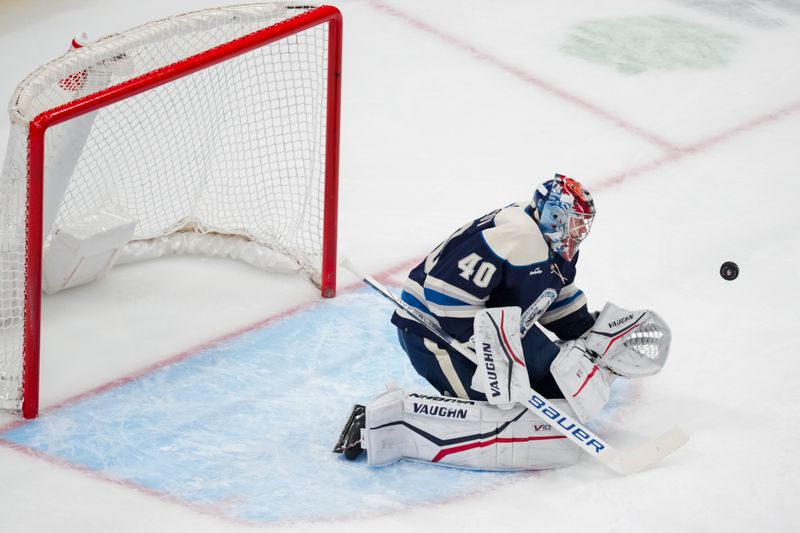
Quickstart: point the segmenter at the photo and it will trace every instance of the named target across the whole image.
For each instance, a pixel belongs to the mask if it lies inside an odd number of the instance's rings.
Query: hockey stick
[[[615,449],[577,420],[563,413],[552,403],[537,392],[531,388],[531,396],[523,405],[545,421],[587,453],[617,473],[623,475],[635,473],[660,460],[688,442],[688,436],[678,427],[672,428],[654,440],[645,444],[634,450],[626,451]],[[347,258],[342,258],[340,265],[356,275],[371,287],[402,309],[446,343],[476,364],[478,359],[474,351],[448,334],[429,316],[405,302],[375,279],[360,272]],[[530,327],[544,312],[550,304],[537,306],[538,300],[525,313],[532,312],[522,322]],[[531,311],[532,307],[538,311]]]
[[[358,277],[397,306],[407,312],[418,322],[425,326],[446,343],[457,350],[474,363],[478,364],[478,358],[474,351],[445,332],[433,318],[410,305],[373,278],[360,272],[357,268],[346,256],[340,261],[340,265]],[[521,316],[520,331],[523,337],[527,332],[556,299],[557,293],[552,289],[546,289],[528,308]]]

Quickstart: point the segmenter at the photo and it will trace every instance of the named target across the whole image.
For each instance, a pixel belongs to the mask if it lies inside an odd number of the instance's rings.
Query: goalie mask
[[[594,203],[591,195],[578,181],[560,174],[556,174],[554,179],[542,183],[537,189],[531,203],[538,213],[538,225],[549,244],[551,250],[568,261],[572,260],[577,252],[579,244],[585,239],[589,232],[595,213]]]

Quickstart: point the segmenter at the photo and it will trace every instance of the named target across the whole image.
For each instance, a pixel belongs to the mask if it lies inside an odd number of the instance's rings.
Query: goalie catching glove
[[[579,339],[562,344],[560,352],[549,368],[566,399],[581,421],[589,420],[599,412],[609,399],[611,384],[617,376],[632,378],[654,375],[662,369],[667,360],[671,339],[671,332],[665,321],[657,314],[650,310],[629,311],[607,302],[592,328]]]
[[[596,355],[598,363],[616,374],[631,378],[649,376],[658,373],[664,366],[668,357],[671,340],[671,332],[665,321],[655,312],[648,310],[629,311],[607,302],[592,328],[583,336],[587,349]]]

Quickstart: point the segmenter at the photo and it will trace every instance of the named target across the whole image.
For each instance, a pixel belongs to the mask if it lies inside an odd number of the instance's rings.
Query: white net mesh
[[[26,154],[26,141],[27,127],[21,124],[12,123],[7,151],[6,163],[0,178],[0,351],[0,408],[18,408],[22,386],[23,312],[24,290],[26,275],[25,266],[25,254],[24,217],[26,202],[24,187],[26,182],[26,163],[24,159],[14,160],[12,154]]]
[[[61,225],[112,206],[137,221],[133,240],[126,250],[132,258],[154,257],[165,253],[208,253],[238,258],[261,267],[298,270],[320,284],[325,169],[328,25],[321,24],[48,129],[45,144],[44,247]],[[27,156],[28,123],[40,113],[143,75],[267,27],[310,9],[271,3],[207,10],[152,23],[73,51],[34,72],[17,88],[10,105],[12,128],[0,188],[0,407],[19,408],[25,271]]]

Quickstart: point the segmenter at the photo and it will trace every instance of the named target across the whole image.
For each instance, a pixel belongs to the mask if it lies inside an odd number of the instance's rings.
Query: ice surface
[[[508,480],[513,474],[465,471],[409,462],[383,469],[368,469],[364,460],[352,464],[330,451],[352,405],[383,391],[382,379],[391,376],[397,385],[414,390],[432,390],[411,370],[397,344],[395,329],[385,318],[392,305],[375,301],[374,293],[365,288],[306,308],[263,327],[225,340],[176,363],[45,414],[38,419],[0,434],[0,439],[115,480],[183,501],[205,511],[256,524],[286,521],[301,518],[323,519],[362,516],[475,492],[476,488]]]
[[[518,528],[563,531],[797,531],[800,527],[795,491],[800,482],[800,463],[794,448],[800,434],[800,390],[795,386],[797,302],[800,298],[800,258],[794,212],[799,185],[800,72],[795,61],[800,42],[798,2],[587,1],[564,3],[352,0],[337,3],[345,15],[340,248],[368,273],[402,272],[465,221],[501,205],[528,197],[536,183],[558,171],[579,177],[595,195],[599,215],[583,248],[578,281],[594,310],[610,300],[624,307],[653,307],[671,324],[674,338],[670,360],[661,375],[616,386],[611,406],[597,423],[597,431],[616,447],[631,447],[678,423],[692,436],[689,444],[650,470],[623,479],[588,461],[561,471],[494,477],[414,465],[372,470],[327,455],[356,395],[387,380],[410,384],[415,379],[400,352],[378,353],[372,347],[388,338],[320,324],[314,331],[342,343],[337,359],[358,345],[372,357],[344,370],[316,356],[287,368],[291,377],[280,385],[310,392],[345,373],[319,424],[332,428],[315,436],[328,465],[349,473],[333,484],[330,470],[294,464],[303,475],[280,489],[250,470],[226,487],[202,487],[243,466],[216,459],[282,452],[258,448],[266,429],[221,416],[236,399],[182,381],[215,361],[217,351],[242,339],[268,336],[324,306],[343,306],[335,321],[346,320],[350,299],[316,305],[315,291],[303,282],[216,260],[176,258],[115,269],[103,282],[44,299],[43,419],[11,430],[21,443],[0,446],[0,530],[16,532],[84,531],[389,531],[480,531]],[[0,93],[7,95],[32,68],[62,52],[75,32],[105,35],[149,20],[209,5],[189,0],[110,2],[4,2],[0,25],[3,54]],[[649,69],[635,74],[562,52],[566,38],[592,21],[655,18],[684,21],[735,38],[735,46],[712,69]],[[357,487],[375,515],[303,519],[304,510],[325,511],[310,494],[334,492],[338,486]],[[278,368],[266,364],[242,376],[229,366],[205,384],[260,383],[256,376],[277,380]],[[193,398],[190,413],[165,411],[186,421],[164,430],[156,411],[177,399]],[[160,458],[181,448],[191,457],[207,452],[215,461],[170,464],[143,460],[147,452]],[[152,400],[124,400],[139,387],[153,387],[161,378],[166,386]],[[255,502],[271,500],[291,502],[295,511],[277,517]],[[737,261],[742,273],[731,283],[717,273],[724,260]],[[38,448],[49,419],[62,439],[48,440],[62,450]],[[648,45],[655,55],[663,44],[634,33],[637,59]],[[384,325],[388,310],[375,295],[371,320]],[[309,353],[322,353],[318,345],[296,338]],[[239,403],[260,404],[248,388]],[[283,439],[301,438],[284,427]],[[355,281],[342,271],[343,287]],[[0,145],[8,126],[0,121]],[[16,420],[0,413],[0,424]]]

